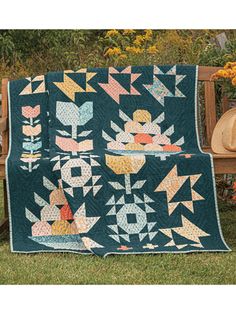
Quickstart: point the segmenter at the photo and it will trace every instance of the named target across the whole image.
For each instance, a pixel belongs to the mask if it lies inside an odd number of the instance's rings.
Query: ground
[[[56,253],[22,254],[10,253],[9,244],[9,239],[7,234],[1,236],[0,241],[0,284],[236,284],[236,208],[222,203],[220,205],[220,216],[224,235],[226,241],[233,251],[229,253],[210,253],[182,254],[175,255],[171,254],[143,255],[129,255],[109,256],[105,258],[93,256],[85,256],[67,253]],[[2,184],[0,187],[0,202],[2,199]],[[2,202],[0,205],[0,218],[2,213]]]

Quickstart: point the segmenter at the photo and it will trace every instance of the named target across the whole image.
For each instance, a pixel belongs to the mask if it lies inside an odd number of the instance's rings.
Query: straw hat
[[[224,113],[217,123],[214,129],[211,142],[211,146],[212,150],[214,153],[223,154],[235,154],[236,157],[236,108],[233,108]]]

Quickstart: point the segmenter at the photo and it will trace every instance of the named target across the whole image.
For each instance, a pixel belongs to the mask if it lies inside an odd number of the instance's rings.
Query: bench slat
[[[222,68],[220,67],[213,67],[203,66],[199,66],[198,80],[201,81],[210,81],[211,79],[212,74],[213,74],[220,69]]]
[[[206,129],[206,133],[208,144],[210,145],[213,131],[216,124],[216,112],[215,93],[215,86],[214,82],[208,81],[206,81],[205,84],[205,113]]]
[[[1,118],[0,121],[0,132],[3,132],[8,130],[8,120],[6,116],[5,118]]]
[[[9,79],[5,78],[3,79],[2,80],[2,117],[3,119],[8,118],[8,92],[7,90],[8,80]],[[4,131],[2,134],[2,153],[3,155],[7,155],[8,153],[8,149],[9,133],[8,131]]]

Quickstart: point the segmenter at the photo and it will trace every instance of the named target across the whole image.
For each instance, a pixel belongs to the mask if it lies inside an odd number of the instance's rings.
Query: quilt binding
[[[106,253],[103,257],[113,254],[119,255],[132,254],[134,255],[139,254],[163,254],[161,253],[170,254],[180,254],[200,252],[228,252],[232,251],[226,243],[223,235],[222,230],[220,223],[219,211],[217,199],[216,184],[214,172],[213,156],[209,153],[203,152],[200,145],[198,124],[197,117],[198,117],[197,112],[197,102],[198,94],[197,96],[198,86],[198,65],[196,66],[195,81],[195,95],[194,104],[195,112],[194,110],[195,116],[195,129],[198,148],[201,153],[210,156],[213,189],[214,193],[214,197],[216,214],[217,223],[221,239],[227,249],[220,249],[216,250],[206,249],[201,249],[182,251],[175,251],[173,252],[169,251],[147,252],[110,252]],[[12,136],[11,113],[10,88],[10,82],[8,82],[8,103],[9,125],[9,149],[5,164],[6,181],[8,206],[9,220],[10,245],[11,253],[24,253],[26,254],[43,252],[48,253],[56,253],[54,252],[63,253],[72,253],[76,254],[89,255],[94,254],[93,252],[89,253],[85,253],[67,250],[48,250],[26,251],[17,251],[13,249],[12,224],[11,210],[10,197],[9,180],[8,175],[8,160],[11,154],[12,142]]]

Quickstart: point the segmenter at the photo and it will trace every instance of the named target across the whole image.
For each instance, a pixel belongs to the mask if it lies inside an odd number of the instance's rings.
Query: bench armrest
[[[8,118],[6,117],[2,118],[4,117],[0,118],[0,133],[1,133],[8,130]]]

